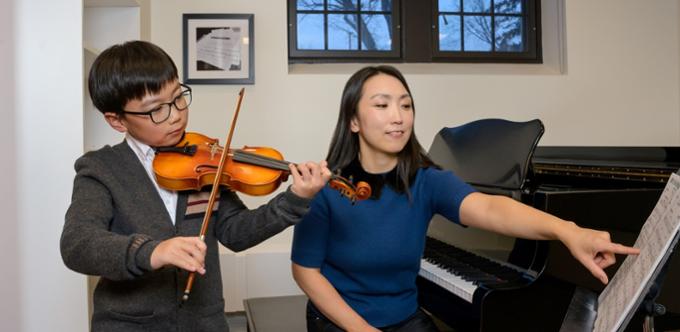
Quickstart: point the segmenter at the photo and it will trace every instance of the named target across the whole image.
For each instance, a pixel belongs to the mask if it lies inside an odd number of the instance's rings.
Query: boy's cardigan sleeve
[[[241,251],[249,248],[267,239],[288,227],[301,221],[302,217],[308,212],[311,199],[302,198],[294,194],[290,188],[274,197],[266,204],[252,210],[247,209],[242,202],[234,192],[226,190],[221,193],[217,224],[215,228],[216,236],[222,244],[233,251]]]
[[[104,183],[110,183],[100,170],[106,167],[99,158],[93,158],[86,154],[76,162],[76,173],[71,204],[66,214],[65,222],[60,243],[61,254],[66,266],[75,271],[90,275],[96,275],[115,280],[131,279],[137,277],[150,270],[150,257],[153,249],[160,243],[143,234],[122,235],[109,230],[111,222],[117,212],[114,208],[114,200],[110,190]]]

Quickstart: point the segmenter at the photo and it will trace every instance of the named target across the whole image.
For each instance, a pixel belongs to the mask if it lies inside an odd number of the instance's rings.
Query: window
[[[540,39],[540,0],[288,0],[289,42],[289,62],[357,62],[362,61],[409,62],[542,62]]]
[[[362,58],[389,58],[398,59],[400,55],[400,40],[398,32],[399,18],[399,12],[397,6],[398,0],[332,0],[289,0],[289,25],[294,32],[289,33],[289,44],[294,47],[289,48],[291,58],[318,58],[333,59]]]
[[[437,0],[433,10],[435,17],[435,34],[433,52],[433,58],[480,61],[527,61],[540,62],[540,51],[537,47],[538,26],[536,22],[539,15],[536,6],[536,1],[516,0]]]

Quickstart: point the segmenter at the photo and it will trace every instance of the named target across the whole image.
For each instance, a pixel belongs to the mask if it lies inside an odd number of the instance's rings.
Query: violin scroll
[[[357,200],[365,200],[371,196],[371,188],[369,184],[363,181],[358,182],[356,186],[354,185],[348,180],[340,176],[333,175],[329,182],[329,186],[333,189],[337,190],[340,194],[348,198],[353,205]]]
[[[371,196],[372,192],[370,185],[367,182],[363,181],[359,181],[356,185],[356,196],[358,200],[363,200],[367,199]]]

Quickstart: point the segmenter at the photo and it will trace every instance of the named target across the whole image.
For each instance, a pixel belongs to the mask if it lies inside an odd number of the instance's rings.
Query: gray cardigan
[[[70,269],[84,274],[102,276],[94,292],[94,310],[91,327],[93,331],[228,331],[224,314],[224,303],[218,253],[218,241],[233,251],[240,251],[255,245],[299,221],[308,210],[309,200],[298,197],[289,190],[276,196],[267,204],[253,210],[248,210],[234,192],[227,190],[221,191],[218,209],[213,215],[205,240],[208,247],[205,263],[207,273],[202,276],[197,274],[189,300],[183,306],[179,305],[188,275],[186,271],[170,266],[153,271],[150,266],[150,254],[161,241],[178,236],[198,236],[204,214],[207,194],[199,192],[179,192],[176,221],[174,226],[159,195],[140,162],[125,141],[112,147],[108,146],[83,156],[75,162],[76,173],[71,204],[67,212],[61,240],[61,252],[64,262]]]

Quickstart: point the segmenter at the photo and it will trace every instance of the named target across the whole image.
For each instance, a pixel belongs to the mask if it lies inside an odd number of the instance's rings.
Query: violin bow
[[[220,189],[220,183],[224,166],[226,163],[228,153],[230,149],[230,145],[243,98],[245,88],[241,88],[239,95],[236,109],[232,120],[230,129],[222,153],[209,198],[205,214],[203,219],[199,237],[203,241],[205,241],[205,237],[209,224],[217,194]],[[188,300],[195,278],[195,272],[190,272],[182,299],[183,303]]]

